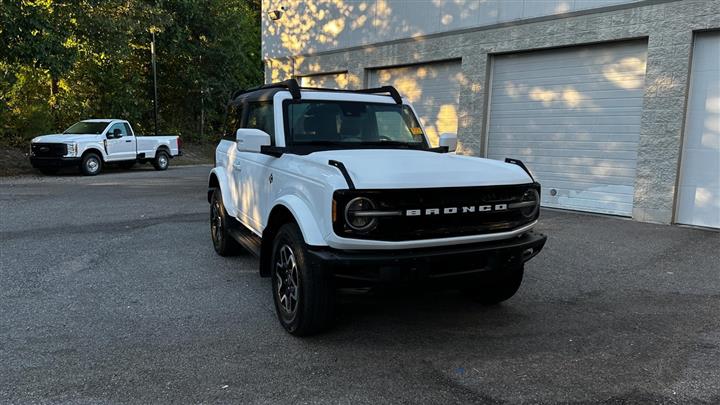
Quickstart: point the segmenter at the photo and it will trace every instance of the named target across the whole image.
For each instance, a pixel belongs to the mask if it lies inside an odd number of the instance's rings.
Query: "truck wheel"
[[[158,151],[153,161],[153,166],[154,166],[156,170],[165,170],[168,168],[169,164],[169,157],[166,151]]]
[[[214,189],[211,199],[210,222],[211,234],[214,250],[221,256],[229,256],[234,255],[240,252],[241,246],[232,237],[228,232],[228,224],[227,215],[222,200],[220,189]]]
[[[82,173],[87,176],[92,176],[96,175],[100,173],[102,169],[102,160],[98,154],[94,153],[89,153],[84,155],[81,162],[80,169]]]
[[[311,268],[306,259],[306,246],[298,226],[294,223],[289,223],[282,226],[279,230],[273,241],[271,272],[271,282],[275,306],[278,318],[283,327],[291,334],[298,336],[305,336],[320,332],[330,325],[334,311],[334,299],[335,291],[331,279],[322,268]]]
[[[508,269],[492,274],[486,274],[487,278],[483,277],[479,285],[462,289],[466,294],[476,301],[484,305],[494,305],[504,301],[512,297],[518,290],[522,282],[524,272],[524,268],[521,264],[520,268]]]

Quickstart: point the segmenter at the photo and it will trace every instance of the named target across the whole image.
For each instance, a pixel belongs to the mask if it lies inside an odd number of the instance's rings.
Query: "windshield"
[[[62,133],[66,134],[101,134],[108,125],[110,121],[90,122],[81,122],[76,123],[67,129]]]
[[[339,101],[324,101],[303,100],[287,102],[285,106],[287,145],[338,145],[344,147],[375,145],[420,148],[427,148],[428,146],[419,123],[409,106],[392,104]]]

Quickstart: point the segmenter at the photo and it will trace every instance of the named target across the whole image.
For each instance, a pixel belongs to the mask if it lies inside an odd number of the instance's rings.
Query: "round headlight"
[[[534,204],[526,206],[521,209],[521,213],[524,217],[529,218],[534,218],[539,210],[540,204],[540,197],[536,189],[529,189],[523,194],[522,201],[525,202],[534,202]]]
[[[361,232],[370,230],[377,225],[377,220],[375,217],[365,216],[362,215],[363,211],[374,210],[376,205],[369,199],[365,197],[357,197],[353,199],[346,205],[344,217],[347,225],[354,230]]]

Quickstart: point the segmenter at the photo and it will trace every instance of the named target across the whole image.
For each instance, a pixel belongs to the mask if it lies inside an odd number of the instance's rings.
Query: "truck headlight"
[[[529,189],[523,194],[522,198],[523,206],[520,211],[522,215],[526,218],[534,218],[539,210],[540,204],[540,197],[538,191],[535,189]]]
[[[374,217],[361,215],[363,211],[375,210],[375,204],[369,198],[363,197],[357,197],[350,200],[346,206],[344,215],[346,223],[353,230],[360,232],[366,232],[377,226],[377,219]]]
[[[73,157],[77,155],[78,151],[78,147],[77,143],[67,143],[67,152],[66,156]]]

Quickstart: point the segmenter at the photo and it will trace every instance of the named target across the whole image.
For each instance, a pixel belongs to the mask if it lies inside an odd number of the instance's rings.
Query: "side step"
[[[228,232],[238,243],[250,252],[257,257],[260,257],[261,249],[261,238],[252,232],[235,218],[231,218],[231,225]]]

